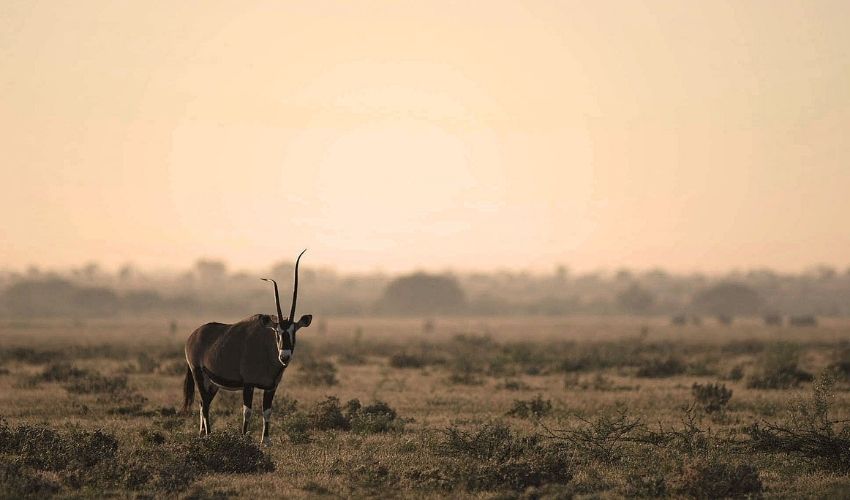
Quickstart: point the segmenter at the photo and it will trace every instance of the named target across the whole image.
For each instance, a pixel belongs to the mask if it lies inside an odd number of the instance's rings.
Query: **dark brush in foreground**
[[[200,396],[200,435],[208,435],[211,431],[209,412],[211,402],[220,389],[243,392],[243,417],[242,434],[247,433],[252,410],[253,390],[257,388],[263,390],[263,443],[269,443],[269,432],[272,401],[285,370],[293,356],[298,329],[309,326],[313,315],[304,315],[297,322],[293,320],[296,308],[298,285],[298,266],[304,249],[296,260],[292,303],[289,317],[284,319],[281,309],[277,284],[274,280],[264,279],[273,283],[277,310],[277,320],[266,314],[257,314],[234,324],[208,323],[195,330],[188,339],[185,346],[185,354],[188,365],[184,382],[184,412],[193,403],[195,386]]]

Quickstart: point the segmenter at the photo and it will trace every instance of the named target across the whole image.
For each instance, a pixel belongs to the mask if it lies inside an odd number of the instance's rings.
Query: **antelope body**
[[[211,402],[220,389],[243,392],[243,434],[247,432],[252,410],[253,392],[255,388],[263,390],[263,443],[269,443],[269,428],[272,403],[276,390],[293,355],[297,329],[309,326],[313,315],[304,315],[297,322],[293,321],[297,299],[298,277],[298,267],[302,252],[296,261],[292,304],[289,318],[283,318],[281,311],[277,283],[273,280],[264,279],[273,283],[278,316],[257,314],[233,324],[207,323],[195,330],[188,338],[185,347],[187,370],[184,382],[184,412],[192,404],[196,386],[200,397],[200,434],[205,435],[211,432],[209,412]]]

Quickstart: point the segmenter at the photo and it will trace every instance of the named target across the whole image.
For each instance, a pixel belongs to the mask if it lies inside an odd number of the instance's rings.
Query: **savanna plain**
[[[850,483],[850,321],[824,319],[809,327],[767,326],[758,318],[741,318],[726,326],[706,317],[698,324],[672,325],[669,318],[611,317],[509,317],[501,318],[316,318],[312,326],[299,332],[296,352],[275,397],[269,446],[260,445],[261,412],[256,410],[247,436],[241,436],[242,392],[219,392],[212,404],[212,436],[199,438],[197,400],[188,413],[181,412],[185,338],[205,320],[181,319],[172,329],[167,319],[3,321],[0,333],[0,497],[309,497],[471,497],[480,498],[661,497],[849,497]],[[255,392],[254,410],[261,408],[261,391]]]

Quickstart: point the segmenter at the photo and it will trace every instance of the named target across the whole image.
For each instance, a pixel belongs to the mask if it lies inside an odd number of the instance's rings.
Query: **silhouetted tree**
[[[16,283],[9,287],[3,295],[3,301],[9,313],[15,316],[54,316],[66,314],[70,308],[70,299],[76,288],[70,281],[58,279],[48,280],[29,280]]]
[[[416,273],[400,277],[389,283],[379,304],[379,309],[385,312],[403,314],[436,314],[457,313],[463,311],[466,303],[464,294],[455,278],[450,276],[421,273]]]
[[[744,315],[757,313],[762,305],[762,300],[755,290],[743,284],[734,282],[724,282],[700,291],[694,296],[693,305],[695,309],[715,315]]]
[[[637,284],[633,284],[621,292],[617,296],[617,303],[621,310],[632,313],[641,314],[648,312],[654,304],[655,300],[654,295]]]
[[[119,305],[119,300],[115,292],[110,289],[102,287],[79,287],[66,280],[58,279],[48,279],[50,280],[24,281],[15,284],[8,288],[3,295],[3,301],[9,313],[16,316],[34,316],[39,317],[62,316],[108,316],[117,312]]]
[[[209,283],[220,282],[226,277],[227,271],[226,265],[224,262],[216,260],[201,259],[196,262],[195,267],[196,272],[201,281],[202,282]]]

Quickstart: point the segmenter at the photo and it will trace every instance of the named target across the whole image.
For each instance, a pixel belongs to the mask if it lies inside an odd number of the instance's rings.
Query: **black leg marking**
[[[197,389],[200,395],[200,428],[199,432],[200,436],[207,435],[211,432],[210,416],[209,413],[210,409],[210,405],[218,390],[214,385],[207,383],[206,378],[200,370],[193,370],[193,375]]]
[[[275,390],[267,390],[263,392],[263,427],[262,442],[266,444],[270,443],[269,437],[270,425],[270,419],[273,399],[275,394]]]
[[[243,416],[242,435],[247,434],[248,429],[251,415],[252,413],[252,404],[254,387],[250,386],[245,386],[243,389]]]

